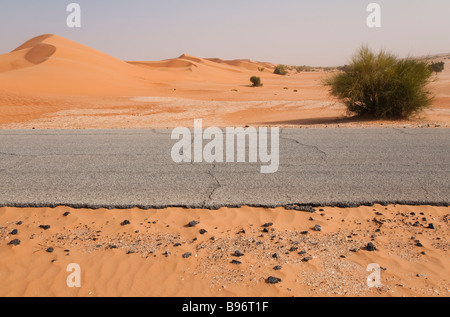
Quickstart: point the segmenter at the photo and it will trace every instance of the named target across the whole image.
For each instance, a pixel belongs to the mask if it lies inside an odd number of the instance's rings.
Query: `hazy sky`
[[[80,0],[76,1],[54,0],[0,0],[0,53],[7,53],[34,36],[47,33],[54,33],[84,44],[124,60],[158,60],[175,57],[185,53],[202,57],[217,57],[225,59],[248,58],[255,60],[298,65],[332,66],[344,64],[361,44],[367,44],[375,49],[383,48],[401,55],[424,55],[450,52],[450,0],[444,0],[291,0]],[[71,29],[66,26],[66,6],[72,2],[80,3],[82,10],[82,28]],[[366,26],[366,7],[372,1],[382,6],[382,28],[371,29]]]

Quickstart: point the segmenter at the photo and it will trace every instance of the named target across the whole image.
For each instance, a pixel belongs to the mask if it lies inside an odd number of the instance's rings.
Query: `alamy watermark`
[[[254,127],[230,127],[223,129],[216,127],[210,127],[203,130],[202,120],[194,120],[193,134],[189,128],[183,127],[176,128],[172,131],[171,140],[180,140],[173,145],[171,153],[172,160],[177,163],[199,163],[203,162],[210,163],[259,163],[263,164],[259,171],[264,174],[276,173],[279,168],[279,127],[270,128],[270,138],[269,135],[269,128],[265,127],[256,128]]]

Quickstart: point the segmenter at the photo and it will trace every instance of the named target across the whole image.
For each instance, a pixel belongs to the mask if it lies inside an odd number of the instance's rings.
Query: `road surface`
[[[26,130],[0,130],[0,206],[21,207],[51,207],[59,205],[93,208],[163,208],[171,206],[214,209],[224,206],[236,207],[244,205],[269,207],[295,205],[309,205],[348,206],[377,203],[394,203],[448,205],[450,201],[450,129],[398,129],[347,128],[343,129],[282,129],[280,136],[280,164],[278,172],[273,174],[260,174],[261,163],[180,163],[174,163],[171,156],[171,150],[175,142],[170,138],[171,130]]]

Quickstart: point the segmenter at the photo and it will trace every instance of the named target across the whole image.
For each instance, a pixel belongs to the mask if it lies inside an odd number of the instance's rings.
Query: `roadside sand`
[[[184,54],[177,58],[156,62],[124,62],[106,54],[56,35],[43,35],[29,41],[10,53],[0,55],[0,129],[119,128],[158,128],[182,126],[193,126],[193,119],[203,119],[206,125],[223,127],[244,125],[293,127],[304,126],[429,126],[450,127],[450,66],[448,57],[441,58],[446,62],[446,70],[437,76],[437,81],[430,85],[436,97],[432,108],[419,117],[409,121],[365,121],[349,119],[344,106],[331,97],[321,83],[328,73],[323,71],[297,73],[293,70],[287,77],[273,74],[274,64],[244,60],[225,61],[217,58],[205,59]],[[250,76],[260,76],[265,87],[257,88],[250,87]]]
[[[76,210],[65,207],[28,209],[0,208],[0,296],[234,296],[450,296],[449,233],[450,207],[376,205],[372,207],[346,208],[317,208],[315,213],[278,209],[259,209],[251,208],[210,210],[189,210],[174,208],[163,210]],[[369,273],[365,269],[371,262],[382,266],[381,277],[382,287],[369,289],[365,283]],[[81,266],[81,288],[68,288],[66,266],[75,262]],[[280,283],[273,285],[264,282],[270,276],[282,278]],[[369,241],[376,245],[377,251],[364,250]],[[8,243],[14,239],[19,239],[21,244],[14,246]],[[186,227],[193,219],[200,223],[193,227]],[[263,225],[267,223],[273,223],[265,234]],[[236,249],[243,253],[242,257],[233,256]],[[313,231],[314,225],[320,225],[323,231]],[[188,258],[182,258],[187,251],[193,254]],[[313,257],[309,262],[303,262],[307,256]],[[230,263],[234,260],[241,261],[240,265]],[[46,231],[39,225],[50,225]],[[10,234],[14,229],[18,230],[17,235]],[[431,222],[436,229],[427,228]],[[54,249],[52,253],[45,251],[50,247]],[[274,270],[274,266],[281,266],[281,270]],[[130,224],[120,225],[126,219]],[[276,252],[280,258],[272,257]],[[417,246],[418,240],[423,246]]]

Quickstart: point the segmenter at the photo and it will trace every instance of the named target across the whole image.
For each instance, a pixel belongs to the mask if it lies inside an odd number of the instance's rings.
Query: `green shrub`
[[[436,63],[432,62],[430,66],[429,66],[431,71],[436,73],[436,74],[443,71],[445,66],[445,63],[441,61]]]
[[[362,47],[353,57],[350,65],[346,66],[342,71],[333,75],[325,80],[324,84],[330,87],[330,93],[344,102],[350,112],[360,115],[367,115],[379,119],[405,119],[429,106],[432,100],[431,93],[426,89],[432,74],[428,63],[410,58],[400,59],[392,54],[381,51],[377,54],[370,51],[368,47]]]
[[[283,75],[287,75],[288,72],[285,65],[280,65],[276,66],[276,67],[274,71],[274,74]]]
[[[256,76],[252,76],[250,79],[251,83],[252,81],[252,86],[255,87],[262,87],[263,85],[261,81],[261,78]]]
[[[264,72],[265,68],[263,67],[258,67],[258,71],[263,72]]]

